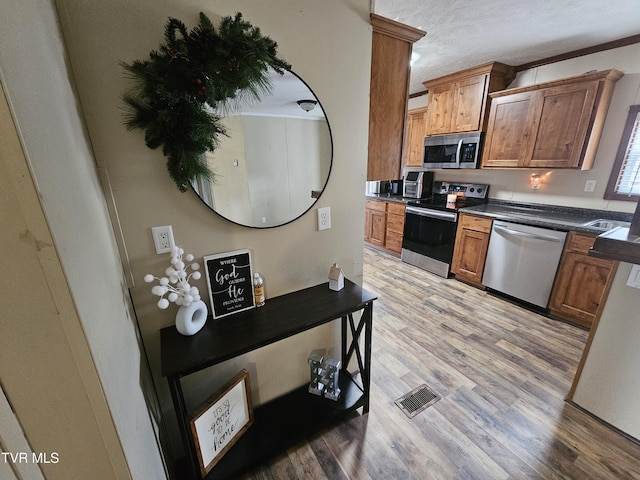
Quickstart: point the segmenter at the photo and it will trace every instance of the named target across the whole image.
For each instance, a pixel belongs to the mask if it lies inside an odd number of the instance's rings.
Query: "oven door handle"
[[[452,212],[444,212],[422,208],[419,208],[411,206],[406,206],[406,214],[413,214],[425,217],[439,219],[455,223],[457,220],[457,214]]]

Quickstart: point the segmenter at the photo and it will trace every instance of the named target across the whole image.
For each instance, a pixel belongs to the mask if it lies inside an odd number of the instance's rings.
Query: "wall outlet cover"
[[[171,249],[175,244],[171,225],[166,226],[152,227],[152,234],[156,251],[157,255],[158,254],[170,253]]]
[[[331,220],[330,207],[322,207],[317,209],[318,215],[318,230],[325,230],[331,228]]]

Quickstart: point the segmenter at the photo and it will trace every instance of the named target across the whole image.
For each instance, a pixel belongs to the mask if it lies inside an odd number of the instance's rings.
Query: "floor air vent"
[[[422,411],[436,402],[440,399],[440,396],[431,391],[427,386],[423,384],[395,401],[396,405],[410,418],[412,418]]]

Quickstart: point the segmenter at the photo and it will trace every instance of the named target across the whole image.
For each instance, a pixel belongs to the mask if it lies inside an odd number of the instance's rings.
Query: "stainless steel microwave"
[[[461,134],[451,134],[425,137],[424,148],[423,168],[428,169],[470,169],[477,168],[480,157],[482,138],[482,132],[470,132]]]

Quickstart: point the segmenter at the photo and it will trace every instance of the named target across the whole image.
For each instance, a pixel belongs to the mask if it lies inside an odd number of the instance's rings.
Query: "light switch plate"
[[[585,182],[585,186],[584,191],[587,192],[595,192],[596,180],[588,180]]]
[[[633,265],[629,276],[627,282],[627,286],[640,289],[640,265]]]
[[[331,228],[331,220],[330,207],[322,207],[317,209],[318,215],[318,230],[325,230]]]

